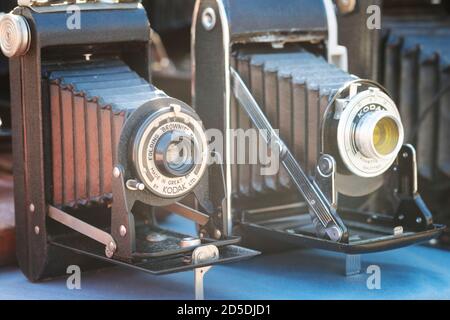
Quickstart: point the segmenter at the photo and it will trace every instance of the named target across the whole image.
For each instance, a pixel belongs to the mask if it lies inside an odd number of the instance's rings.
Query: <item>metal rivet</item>
[[[120,169],[117,167],[116,166],[113,170],[113,175],[115,178],[119,178],[121,173]]]
[[[326,231],[327,234],[332,241],[338,241],[341,239],[342,235],[342,232],[337,226],[333,226],[329,228]]]
[[[205,29],[205,30],[210,31],[215,27],[216,23],[216,16],[215,11],[211,8],[209,7],[205,9],[202,14],[202,24]]]
[[[402,226],[398,226],[394,228],[393,233],[395,236],[402,235],[404,231]]]
[[[337,3],[338,8],[341,14],[346,14],[350,13],[354,11],[356,6],[356,0],[338,0]]]
[[[35,206],[32,202],[29,206],[29,211],[33,213],[35,212]]]
[[[121,225],[119,231],[121,237],[125,237],[127,233],[127,230],[125,226],[123,225]]]
[[[40,228],[37,226],[35,226],[34,229],[35,234],[38,235],[39,235],[40,231]]]
[[[408,153],[406,152],[403,153],[403,158],[408,158]]]
[[[105,250],[105,254],[108,258],[112,258],[117,248],[117,247],[115,243],[111,241],[106,247]]]
[[[332,173],[333,167],[333,162],[330,158],[326,157],[321,157],[323,158],[320,158],[318,167],[319,167],[320,172],[324,175],[328,175]]]
[[[108,249],[114,252],[116,249],[116,245],[115,243],[111,241],[110,243],[109,241],[108,248]]]
[[[216,229],[214,232],[214,236],[216,240],[217,238],[217,240],[221,238],[222,236],[222,234],[220,230]]]
[[[422,218],[421,217],[417,217],[416,222],[417,223],[419,224],[422,223]]]

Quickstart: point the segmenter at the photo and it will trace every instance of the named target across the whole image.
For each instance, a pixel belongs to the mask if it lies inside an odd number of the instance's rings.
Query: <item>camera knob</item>
[[[4,55],[9,58],[21,56],[26,54],[30,47],[30,29],[26,19],[22,16],[9,13],[0,16],[0,47]]]

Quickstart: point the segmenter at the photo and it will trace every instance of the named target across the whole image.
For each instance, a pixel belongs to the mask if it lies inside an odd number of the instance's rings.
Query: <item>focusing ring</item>
[[[350,98],[344,109],[341,113],[337,129],[337,143],[340,156],[349,171],[360,177],[366,178],[370,178],[379,176],[386,172],[395,160],[404,140],[404,132],[399,113],[395,104],[389,96],[376,88],[370,88],[361,92]],[[374,131],[376,122],[382,119],[390,119],[395,123],[396,129],[395,146],[392,147],[387,154],[382,155],[376,151],[374,144]]]

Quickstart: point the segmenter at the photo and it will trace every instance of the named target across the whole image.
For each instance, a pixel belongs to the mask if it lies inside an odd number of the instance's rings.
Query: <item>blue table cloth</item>
[[[213,267],[205,277],[205,298],[210,299],[450,299],[450,252],[424,246],[415,246],[387,252],[363,255],[363,270],[361,274],[349,277],[344,276],[344,255],[310,249],[259,256],[253,259],[238,263]],[[0,268],[0,299],[194,299],[193,272],[187,272],[163,276],[154,276],[122,267],[113,267],[81,273],[81,290],[69,290],[66,285],[67,276],[36,284],[29,283],[17,267]],[[381,290],[370,290],[367,286],[367,280],[370,275],[365,272],[370,265],[378,265],[381,271]],[[171,217],[167,223],[179,230],[193,232],[192,225],[176,217]]]

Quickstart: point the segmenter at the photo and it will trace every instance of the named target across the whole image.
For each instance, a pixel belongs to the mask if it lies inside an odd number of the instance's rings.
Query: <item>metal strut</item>
[[[237,72],[232,68],[230,68],[232,83],[232,89],[236,98],[251,120],[253,124],[261,132],[261,135],[269,147],[274,145],[279,146],[281,162],[287,171],[298,190],[302,195],[308,204],[314,215],[318,220],[328,236],[333,241],[338,242],[342,240],[344,233],[344,227],[339,223],[335,217],[335,209],[329,206],[321,191],[311,182],[290,151],[273,128],[256,101]]]
[[[117,249],[117,245],[112,236],[108,233],[85,222],[53,206],[49,206],[48,212],[48,216],[52,219],[82,234],[96,241],[105,245],[105,254],[108,258],[112,257]]]
[[[193,251],[192,256],[192,261],[193,265],[198,264],[210,263],[219,260],[219,251],[217,247],[213,245],[204,246],[198,247]],[[211,264],[210,266],[201,267],[194,269],[194,275],[195,297],[196,300],[204,300],[204,277],[207,272],[212,268]]]

